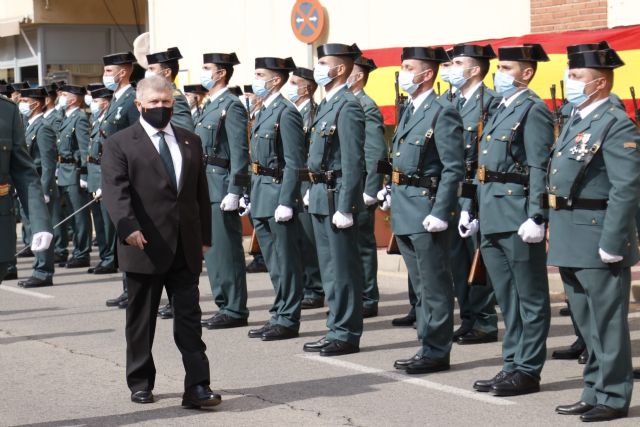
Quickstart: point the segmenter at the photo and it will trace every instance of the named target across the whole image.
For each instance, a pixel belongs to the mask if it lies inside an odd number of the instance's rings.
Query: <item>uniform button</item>
[[[491,135],[487,135],[486,140],[489,141],[491,140]]]
[[[555,192],[557,188],[556,186],[552,186],[551,189],[551,190]]]
[[[471,145],[469,144],[465,146],[467,147],[465,148],[470,149],[471,147]]]
[[[505,140],[506,138],[507,137],[503,135],[501,138],[501,140]]]
[[[276,182],[276,178],[273,178],[272,181],[273,182],[275,183]]]
[[[468,131],[472,131],[472,127],[470,125],[467,129]]]
[[[488,152],[488,150],[483,150],[482,153],[484,155],[486,155]]]
[[[508,195],[512,195],[512,190],[508,190],[507,193]]]
[[[556,156],[559,157],[562,155],[562,152],[558,152]]]
[[[422,195],[425,196],[426,196],[427,192],[426,191],[422,191]]]
[[[404,144],[405,140],[404,142],[404,138],[401,138],[399,142],[400,144]]]
[[[595,218],[594,219],[593,218],[591,222],[593,223],[591,224],[597,224],[597,222]]]
[[[266,134],[265,137],[268,138],[269,136],[269,134]]]
[[[400,155],[400,152],[396,152],[395,155],[397,157],[401,156]]]
[[[557,173],[557,169],[553,169],[552,174],[556,174]]]

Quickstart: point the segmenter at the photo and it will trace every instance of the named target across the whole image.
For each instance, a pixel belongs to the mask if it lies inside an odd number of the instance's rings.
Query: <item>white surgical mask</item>
[[[203,69],[200,76],[200,84],[208,90],[210,90],[214,87],[215,83],[219,80],[213,80],[213,75],[214,71],[210,70]],[[216,74],[218,70],[216,70]]]
[[[20,102],[18,105],[19,111],[22,115],[26,116],[30,116],[32,109],[29,103],[27,102]]]
[[[450,79],[449,77],[451,72],[451,68],[450,66],[448,67],[444,67],[440,69],[440,75],[442,80],[446,83],[450,83]]]
[[[329,65],[321,64],[317,64],[314,68],[313,72],[314,74],[314,79],[317,84],[321,86],[324,86],[330,83],[334,78],[329,76],[330,70],[338,66],[330,67]]]
[[[298,86],[290,83],[287,83],[284,88],[284,92],[286,97],[293,103],[297,102],[300,97],[298,93]]]
[[[579,107],[591,98],[591,96],[595,94],[597,90],[588,95],[585,92],[585,87],[590,84],[598,80],[599,79],[595,79],[587,83],[581,82],[583,81],[567,78],[565,82],[566,97],[569,103],[576,107]]]
[[[84,101],[87,106],[90,106],[92,102],[93,99],[91,95],[88,94],[84,96]]]
[[[252,88],[255,95],[262,98],[266,98],[270,94],[271,90],[266,88],[266,84],[271,81],[275,79],[276,78],[273,78],[268,80],[254,79],[254,80],[252,84]]]
[[[147,78],[148,78],[158,75],[154,72],[149,70],[146,70],[145,73],[144,77]]]
[[[428,70],[418,73],[413,73],[408,71],[404,71],[400,71],[398,78],[398,83],[401,89],[405,91],[411,95],[417,90],[420,85],[419,83],[414,83],[413,81],[417,76],[423,74]]]
[[[96,102],[91,102],[90,107],[90,109],[93,115],[97,117],[100,112],[100,107],[98,103]]]
[[[453,66],[449,68],[449,73],[448,78],[450,83],[455,87],[459,89],[465,84],[468,79],[464,77],[464,71],[470,68],[464,68],[460,66]]]
[[[116,91],[118,86],[118,84],[116,81],[114,76],[103,76],[103,83],[107,89],[111,90],[112,91]]]
[[[495,91],[503,97],[508,98],[517,92],[519,88],[514,85],[516,79],[510,75],[498,70],[495,74],[494,81],[494,85]]]
[[[58,97],[58,106],[61,108],[66,108],[68,101],[67,96],[63,96],[65,95]]]

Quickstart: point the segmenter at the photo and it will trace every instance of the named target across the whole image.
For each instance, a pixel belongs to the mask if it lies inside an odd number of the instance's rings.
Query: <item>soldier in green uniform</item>
[[[70,209],[73,213],[78,210],[92,199],[87,191],[87,159],[89,140],[89,123],[86,115],[80,107],[84,101],[85,87],[65,84],[61,89],[62,94],[59,101],[65,110],[65,117],[60,128],[57,146],[58,150],[58,168],[57,179],[62,195],[70,204]],[[90,211],[85,209],[74,216],[74,235],[73,239],[74,247],[71,258],[66,264],[67,268],[89,267],[92,233]]]
[[[528,88],[536,72],[538,61],[548,61],[547,55],[539,44],[499,48],[499,62],[494,81],[496,91],[503,97],[497,111],[485,127],[482,136],[476,177],[480,222],[482,256],[504,318],[505,332],[503,339],[503,368],[494,378],[475,381],[474,389],[500,396],[520,395],[539,391],[540,374],[546,357],[546,342],[550,321],[550,308],[545,246],[545,225],[547,210],[539,205],[539,197],[544,191],[548,153],[553,141],[553,128],[550,110],[540,98]],[[478,220],[469,217],[469,201],[460,217],[459,228],[462,237],[468,237],[478,230]]]
[[[363,209],[362,190],[362,177],[364,170],[364,157],[365,125],[364,112],[359,102],[347,88],[346,82],[353,69],[354,60],[362,54],[357,46],[331,43],[317,47],[318,62],[314,70],[314,80],[326,89],[326,96],[320,104],[311,128],[308,164],[311,187],[304,197],[309,199],[308,210],[312,218],[319,264],[323,266],[321,275],[329,309],[327,324],[328,331],[325,337],[304,345],[304,351],[319,352],[321,356],[334,356],[358,352],[363,325],[362,310],[362,293],[363,275],[358,253],[357,229],[358,213]]]
[[[500,101],[498,95],[484,85],[483,81],[489,69],[489,61],[497,56],[490,45],[485,46],[466,44],[454,45],[450,56],[454,65],[449,69],[449,78],[453,87],[457,89],[457,96],[454,103],[461,116],[463,123],[463,129],[465,164],[465,181],[472,183],[477,168],[478,128],[480,121],[484,124],[494,113]],[[476,245],[474,239],[463,239],[457,232],[452,233],[451,254],[452,270],[455,293],[460,308],[461,326],[454,332],[453,339],[460,344],[477,344],[497,341],[497,315],[495,309],[495,299],[492,288],[488,283],[484,286],[475,284],[469,287],[468,277]],[[453,221],[458,224],[458,217]],[[461,214],[458,208],[457,215]]]
[[[564,127],[553,149],[547,175],[548,194],[541,201],[549,207],[550,238],[548,264],[560,267],[560,273],[576,324],[585,341],[589,355],[584,371],[584,388],[580,399],[576,404],[558,406],[556,410],[559,414],[580,415],[581,421],[604,421],[627,416],[633,385],[628,315],[631,268],[640,258],[634,220],[640,193],[640,134],[629,117],[609,100],[614,78],[614,69],[625,65],[613,49],[602,49],[569,54],[569,73],[565,83],[567,99],[577,110]]]
[[[0,284],[5,277],[10,262],[15,259],[16,235],[16,221],[11,189],[15,188],[25,213],[29,220],[32,232],[31,250],[35,253],[47,250],[53,238],[51,222],[44,199],[41,182],[33,162],[27,150],[25,142],[25,135],[17,105],[4,96],[0,94],[0,134],[4,135],[0,143],[0,233],[3,237],[0,241]]]
[[[199,117],[202,111],[202,105],[208,91],[200,84],[195,84],[191,85],[184,85],[184,93],[190,108],[192,119],[196,124],[199,120]]]
[[[306,204],[304,208],[298,212],[298,219],[300,226],[299,245],[302,263],[304,288],[301,309],[307,309],[321,308],[324,304],[324,294],[318,260],[311,216],[308,211]],[[297,67],[292,73],[284,90],[287,97],[296,107],[302,116],[302,127],[305,137],[304,154],[305,164],[308,155],[309,145],[309,135],[318,107],[313,98],[318,86],[313,77],[313,70],[307,68]],[[300,185],[300,194],[302,198],[310,188],[311,184],[308,179],[303,179]]]
[[[207,101],[194,131],[202,140],[212,213],[212,245],[205,255],[207,270],[214,300],[219,310],[213,317],[203,320],[203,325],[210,329],[230,328],[246,326],[249,313],[247,306],[247,288],[241,222],[238,212],[240,198],[243,194],[246,186],[236,181],[236,177],[246,176],[249,164],[247,125],[247,114],[238,97],[228,91],[227,86],[233,74],[234,66],[239,64],[236,54],[208,53],[203,55],[203,68],[201,76],[201,83],[208,91]]]
[[[391,194],[392,229],[396,236],[399,248],[406,265],[416,298],[416,325],[421,348],[412,358],[396,360],[394,367],[412,374],[435,372],[449,369],[453,329],[453,292],[449,258],[450,232],[449,223],[455,216],[458,183],[463,179],[463,147],[461,118],[453,105],[436,94],[433,87],[437,75],[439,63],[449,60],[443,48],[419,47],[407,47],[402,50],[402,66],[399,78],[399,86],[410,95],[410,101],[404,110],[394,136],[391,159],[393,166]]]
[[[42,88],[20,89],[20,99],[19,110],[26,120],[27,125],[25,138],[28,152],[33,161],[37,172],[39,176],[45,203],[50,216],[53,204],[57,196],[57,186],[55,182],[55,175],[57,154],[56,149],[56,134],[52,128],[45,123],[43,116],[44,100],[47,92]],[[46,250],[35,253],[32,276],[27,280],[18,282],[18,286],[26,288],[46,286],[51,286],[54,269],[54,249],[52,245]],[[22,208],[22,221],[24,225],[24,229],[29,235],[27,241],[32,241],[30,222],[26,213]]]
[[[384,124],[381,112],[374,100],[365,93],[364,88],[368,82],[369,74],[377,68],[374,61],[362,56],[356,59],[353,70],[347,81],[347,85],[349,89],[359,101],[365,113],[365,140],[364,147],[365,169],[363,177],[363,198],[365,209],[358,213],[358,245],[360,257],[362,263],[364,280],[363,287],[363,318],[377,317],[378,311],[379,293],[377,279],[378,264],[377,259],[377,246],[375,236],[375,215],[378,201],[376,197],[378,192],[382,186],[384,175],[377,172],[378,161],[382,160],[387,158],[387,146],[384,136]]]
[[[171,123],[175,126],[183,128],[193,132],[195,127],[189,104],[183,93],[175,87],[174,83],[179,71],[179,59],[184,58],[177,47],[173,47],[165,51],[147,55],[148,67],[144,77],[149,77],[153,75],[158,75],[164,78],[171,83],[174,88],[173,96],[174,100],[173,111],[171,119]]]
[[[133,72],[133,65],[136,60],[134,56],[131,52],[123,52],[103,56],[104,69],[103,74],[103,82],[106,88],[113,91],[113,96],[108,109],[103,120],[103,125],[104,135],[102,135],[102,142],[113,134],[130,126],[136,122],[139,118],[140,114],[134,103],[135,97],[135,90],[130,83],[130,79]],[[128,304],[128,298],[126,280],[126,276],[123,274],[123,291],[121,295],[115,298],[106,301],[106,305],[122,308],[126,308]]]
[[[262,107],[251,129],[251,219],[277,296],[270,310],[271,317],[264,326],[249,331],[249,337],[269,341],[293,338],[298,336],[303,288],[301,261],[298,243],[299,224],[297,214],[302,206],[298,175],[304,164],[305,143],[301,116],[297,109],[280,94],[280,90],[289,79],[289,73],[297,68],[291,58],[260,57],[255,59],[255,79],[253,85],[253,93],[262,99]]]

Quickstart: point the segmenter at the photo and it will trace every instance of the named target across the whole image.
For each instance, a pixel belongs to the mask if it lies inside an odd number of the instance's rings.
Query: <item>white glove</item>
[[[385,187],[377,193],[377,200],[381,201],[382,203],[381,207],[379,208],[383,211],[387,211],[390,209],[391,205],[391,196],[390,191],[388,191],[386,187]]]
[[[33,235],[32,240],[31,248],[32,252],[37,252],[44,251],[48,249],[53,239],[53,234],[48,232],[38,232]]]
[[[610,254],[603,250],[603,249],[599,248],[599,255],[603,263],[607,263],[607,264],[611,263],[615,263],[620,261],[623,260],[623,256],[616,255]]]
[[[471,220],[469,212],[465,211],[461,211],[458,229],[459,234],[462,238],[466,238],[476,234],[479,228],[479,223],[477,219]]]
[[[377,203],[377,199],[376,197],[372,197],[365,193],[363,193],[363,199],[366,206],[370,206],[375,204]]]
[[[293,209],[287,206],[281,205],[279,205],[276,209],[274,215],[274,217],[276,222],[285,222],[291,220],[293,216]]]
[[[529,218],[519,227],[518,234],[525,243],[539,243],[544,239],[545,235],[545,228],[544,224],[537,225],[531,218]]]
[[[308,207],[309,205],[309,190],[307,190],[304,195],[303,198],[303,202],[304,206]]]
[[[48,204],[50,201],[50,196],[46,194],[44,194],[44,198],[45,204]]]
[[[428,215],[424,220],[422,224],[425,229],[429,232],[438,232],[445,231],[448,227],[448,222],[440,219],[432,215]]]
[[[332,222],[337,228],[342,229],[348,228],[353,226],[353,215],[350,213],[343,213],[336,211],[332,218]]]
[[[234,211],[238,210],[239,206],[239,202],[240,196],[235,194],[229,193],[222,199],[220,206],[220,210],[229,212],[230,211]]]
[[[100,198],[102,194],[102,192],[100,188],[94,193],[94,198]]]
[[[80,179],[79,184],[80,184],[80,188],[85,189],[87,189],[88,185],[87,181],[86,181],[82,179]]]
[[[249,214],[251,209],[251,202],[247,203],[244,197],[241,197],[239,201],[239,207],[245,209],[240,213],[239,211],[239,216],[245,216]]]

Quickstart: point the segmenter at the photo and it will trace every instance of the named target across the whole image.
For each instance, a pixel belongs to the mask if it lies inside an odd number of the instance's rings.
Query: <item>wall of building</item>
[[[531,33],[543,33],[585,29],[606,28],[608,23],[607,19],[608,5],[608,0],[531,0]]]

